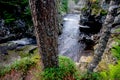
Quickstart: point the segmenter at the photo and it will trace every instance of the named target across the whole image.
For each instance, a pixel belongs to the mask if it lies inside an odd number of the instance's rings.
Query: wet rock
[[[31,38],[23,38],[23,39],[12,41],[10,42],[12,42],[19,45],[20,46],[22,46],[32,44],[36,44],[36,40],[35,40]]]
[[[6,46],[0,46],[0,55],[8,55],[7,48]]]
[[[20,19],[18,20],[16,20],[15,23],[18,28],[22,28],[25,27],[25,22]]]
[[[33,53],[36,48],[37,50],[37,46],[30,46],[28,50],[27,49],[26,53]]]
[[[14,36],[16,35],[12,34],[11,34],[9,35],[3,36],[5,37],[0,36],[0,43],[4,43],[11,40],[18,38]]]
[[[84,27],[80,27],[79,29],[80,31],[85,33],[88,34],[95,34],[99,32],[102,26],[101,17],[101,16],[94,17],[96,16],[94,15],[90,15],[89,17],[85,17],[80,20],[80,24],[84,26],[88,26],[89,28]]]
[[[0,19],[0,36],[2,37],[8,34],[9,34],[9,32],[8,28],[4,27],[5,23],[4,19]]]
[[[4,19],[0,19],[0,43],[4,43],[8,41],[14,40],[26,37],[29,37],[34,38],[35,37],[34,32],[34,30],[32,26],[28,26],[30,27],[26,26],[26,25],[25,21],[21,19],[16,20],[9,24],[5,24],[5,20]]]
[[[82,40],[81,40],[84,44],[85,42],[86,48],[85,46],[85,50],[93,50],[95,48],[93,48],[95,44],[95,42],[91,39],[86,39],[84,36]]]
[[[0,54],[3,55],[7,55],[9,53],[6,51],[11,50],[18,50],[18,51],[22,49],[23,47],[23,46],[32,44],[36,44],[36,40],[29,38],[22,38],[24,39],[13,41],[12,41],[2,44],[0,44]],[[28,52],[28,53],[31,52],[32,54],[32,50],[33,52],[36,47],[33,47],[29,49]]]

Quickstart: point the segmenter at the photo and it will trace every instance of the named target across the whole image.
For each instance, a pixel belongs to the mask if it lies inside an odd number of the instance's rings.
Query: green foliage
[[[12,16],[14,15],[6,12],[8,11],[4,11],[3,13],[4,15],[5,23],[8,24],[14,21],[16,19]]]
[[[73,61],[67,57],[60,56],[59,59],[59,67],[57,68],[49,68],[45,69],[43,73],[42,72],[43,80],[63,80],[64,77],[70,75],[75,75],[78,73],[75,74],[76,70],[75,65]]]
[[[103,16],[107,15],[108,12],[107,11],[102,9],[100,12],[101,15]]]
[[[103,16],[107,15],[107,11],[101,8],[101,6],[99,4],[99,0],[91,0],[92,2],[91,7],[88,7],[86,6],[81,9],[82,12],[86,12],[87,10],[91,9],[91,13],[92,15],[96,15],[101,14]]]
[[[28,24],[32,25],[32,20],[30,10],[28,1],[30,0],[20,0],[22,1],[16,0],[9,0],[11,1],[5,0],[1,0],[0,3],[0,7],[2,7],[0,10],[1,14],[0,12],[0,17],[4,19],[5,20],[5,24],[9,25],[14,23],[15,20],[22,19],[23,20]]]
[[[61,8],[59,10],[61,14],[64,13],[68,12],[68,0],[61,0],[61,3],[59,8]]]
[[[101,75],[97,72],[92,72],[94,73],[82,73],[81,75],[81,79],[79,80],[102,80],[102,79]]]
[[[88,10],[88,8],[86,7],[84,7],[80,10],[84,12]]]
[[[116,32],[120,32],[120,28],[119,28],[114,31]]]
[[[10,65],[5,66],[4,68],[0,69],[0,76],[6,75],[5,74],[10,72],[10,71],[14,69],[17,70],[22,70],[24,72],[30,68],[31,66],[35,65],[36,62],[32,59],[28,57],[24,57],[26,58],[23,58],[19,60],[17,60]]]
[[[99,9],[101,7],[97,4],[99,3],[95,3],[91,5],[91,8]]]
[[[109,73],[110,77],[111,80],[116,80],[120,79],[120,62],[116,65],[110,65],[110,69]]]
[[[114,44],[111,50],[111,52],[115,58],[116,57],[119,61],[120,59],[120,40],[116,39],[116,44]]]
[[[119,80],[120,78],[120,61],[118,61],[118,64],[114,65],[110,64],[109,66],[109,70],[107,71],[102,72],[100,73],[103,79],[104,80]]]
[[[93,3],[91,6],[92,10],[92,14],[95,15],[99,14],[101,10],[101,8],[98,3]]]
[[[103,78],[101,79],[108,80],[109,80],[108,76],[107,71],[102,71],[104,72],[100,72],[101,77]]]

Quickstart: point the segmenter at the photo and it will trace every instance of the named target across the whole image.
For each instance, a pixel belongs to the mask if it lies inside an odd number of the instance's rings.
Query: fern
[[[120,40],[116,39],[116,44],[114,44],[111,50],[111,52],[115,58],[116,57],[119,61],[120,59]]]

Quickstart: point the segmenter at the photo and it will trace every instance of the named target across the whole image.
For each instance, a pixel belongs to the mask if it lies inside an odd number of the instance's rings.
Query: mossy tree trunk
[[[39,51],[43,65],[44,70],[46,68],[54,67],[58,67],[58,47],[57,43],[58,35],[58,27],[57,12],[57,0],[29,0],[29,2],[31,10],[33,22],[35,29],[36,37],[39,50]]]
[[[100,40],[99,41],[98,46],[94,53],[94,57],[92,61],[89,65],[88,68],[88,72],[93,72],[94,68],[96,68],[99,63],[101,60],[103,54],[106,48],[107,43],[110,36],[111,31],[112,27],[113,23],[114,25],[114,20],[117,13],[118,6],[116,5],[116,1],[118,0],[111,0],[110,5],[107,16],[106,17],[105,22],[104,22],[102,31]]]

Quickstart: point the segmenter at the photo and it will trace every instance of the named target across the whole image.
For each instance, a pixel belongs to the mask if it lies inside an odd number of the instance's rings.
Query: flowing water
[[[59,51],[60,55],[63,55],[69,57],[75,61],[77,61],[75,62],[79,61],[80,58],[80,54],[83,50],[85,46],[85,45],[79,42],[80,33],[79,28],[80,24],[79,26],[80,14],[68,14],[62,19],[64,20],[63,27],[63,31],[59,38],[58,42],[59,44]]]

